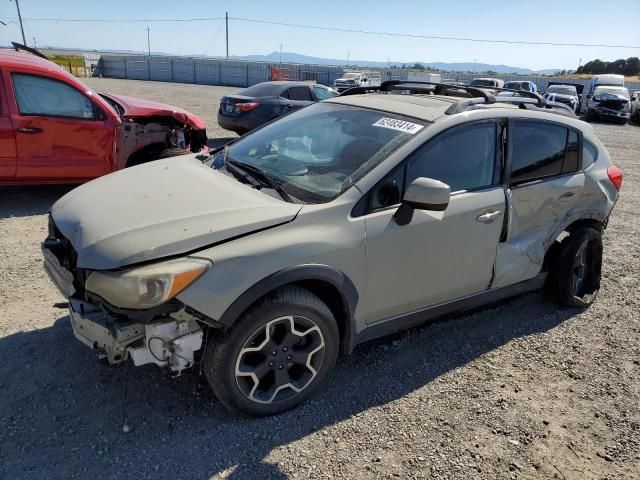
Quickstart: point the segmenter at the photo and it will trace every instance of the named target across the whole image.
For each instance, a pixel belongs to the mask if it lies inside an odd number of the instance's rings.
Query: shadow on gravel
[[[22,186],[0,187],[0,219],[12,217],[21,217],[46,214],[54,202],[78,185],[44,185],[42,186]]]
[[[94,353],[74,339],[66,316],[60,318],[49,328],[10,335],[0,340],[0,432],[0,478],[129,478],[206,479],[223,472],[233,479],[286,478],[285,474],[267,458],[272,451],[372,408],[392,402],[422,387],[437,378],[516,338],[547,331],[576,314],[576,310],[559,310],[538,294],[531,294],[462,317],[452,318],[360,347],[350,356],[340,358],[330,381],[318,396],[295,410],[272,418],[250,419],[232,416],[217,402],[197,372],[177,378],[166,377],[156,366],[114,368],[96,361]],[[288,469],[298,469],[306,463],[304,457],[291,456]],[[429,420],[431,414],[426,408],[413,412]],[[132,429],[128,434],[122,431],[125,415]],[[334,447],[333,436],[324,437],[330,452]]]

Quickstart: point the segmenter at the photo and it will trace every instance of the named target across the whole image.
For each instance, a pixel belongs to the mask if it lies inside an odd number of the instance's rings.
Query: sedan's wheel
[[[549,290],[554,295],[557,302],[568,306],[585,307],[593,303],[599,290],[601,277],[602,255],[602,240],[600,232],[592,228],[581,228],[574,231],[559,244],[556,252],[557,258],[549,274]]]
[[[336,322],[330,310],[317,296],[306,290],[296,287],[286,287],[273,293],[248,310],[228,332],[211,338],[204,360],[204,371],[216,395],[225,406],[241,413],[252,415],[266,415],[278,413],[294,407],[310,396],[320,385],[335,363],[338,350],[338,331]]]

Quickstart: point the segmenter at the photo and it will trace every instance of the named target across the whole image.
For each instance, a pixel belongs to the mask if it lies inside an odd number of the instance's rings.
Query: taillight
[[[623,174],[621,170],[615,166],[610,166],[607,170],[607,174],[610,180],[613,184],[617,191],[620,191],[621,186],[623,178]]]
[[[246,102],[242,103],[236,103],[234,106],[237,112],[238,111],[243,112],[247,112],[256,109],[260,104],[257,102]]]

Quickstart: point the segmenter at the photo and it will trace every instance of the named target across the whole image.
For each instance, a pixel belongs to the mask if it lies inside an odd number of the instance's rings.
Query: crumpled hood
[[[610,93],[603,93],[594,96],[593,99],[599,102],[607,101],[608,102],[613,101],[621,103],[629,103],[629,98],[623,95]]]
[[[120,104],[124,108],[124,117],[131,117],[168,116],[174,118],[180,122],[198,130],[207,128],[204,120],[197,116],[187,111],[175,106],[128,96],[101,93],[100,95],[110,98]]]
[[[77,252],[77,267],[95,269],[112,269],[146,261],[185,253],[239,236],[292,221],[300,210],[302,205],[285,202],[258,191],[204,165],[192,155],[160,160],[116,172],[80,186],[63,197],[52,206],[51,216],[58,229],[70,242]]]

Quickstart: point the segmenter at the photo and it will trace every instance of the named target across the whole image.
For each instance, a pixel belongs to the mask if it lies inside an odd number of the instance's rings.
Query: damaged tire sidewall
[[[563,304],[576,307],[587,307],[595,301],[600,287],[601,277],[603,247],[601,233],[593,228],[579,228],[561,242],[555,274],[555,289],[558,301]],[[586,249],[586,275],[583,280],[583,284],[578,292],[574,291],[573,275],[577,256],[584,245]]]

